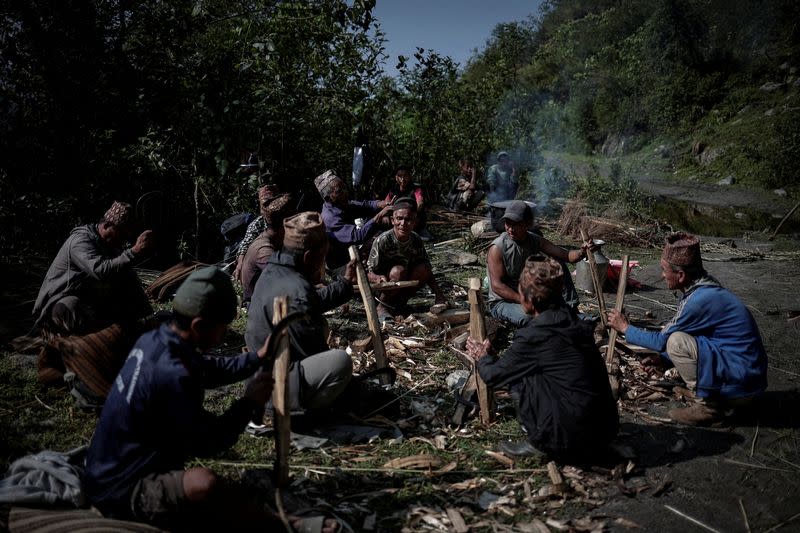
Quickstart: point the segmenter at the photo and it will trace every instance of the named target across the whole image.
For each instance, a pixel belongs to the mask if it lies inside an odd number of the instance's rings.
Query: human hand
[[[356,272],[356,266],[359,259],[351,259],[347,264],[342,275],[344,279],[351,283],[355,283],[357,279]]]
[[[622,312],[613,309],[607,312],[607,322],[608,326],[614,329],[620,333],[625,333],[629,325],[628,319],[626,317]]]
[[[243,396],[258,405],[266,404],[272,393],[274,382],[271,369],[267,370],[259,368],[248,383]]]
[[[487,338],[481,342],[470,336],[467,340],[467,353],[471,358],[477,362],[479,359],[493,351],[491,344]]]
[[[260,349],[257,352],[259,359],[263,360],[268,356],[267,347],[268,346],[271,336],[272,335],[268,335],[264,343]]]
[[[132,248],[132,250],[135,255],[139,255],[150,250],[154,245],[154,239],[152,230],[146,230],[138,236],[136,241]]]
[[[392,210],[392,206],[390,205],[385,205],[378,214],[376,214],[373,218],[376,222],[380,222],[380,219],[391,214]]]
[[[241,282],[242,280],[241,276],[242,272],[243,260],[244,256],[237,256],[237,261],[235,267],[232,277],[235,281]]]

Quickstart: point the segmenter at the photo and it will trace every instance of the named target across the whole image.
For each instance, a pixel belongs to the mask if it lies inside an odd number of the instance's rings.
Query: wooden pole
[[[357,280],[362,299],[365,309],[368,325],[372,339],[374,353],[376,361],[376,365],[378,369],[385,368],[388,366],[375,300],[365,270],[359,259],[358,250],[354,245],[349,248],[349,253],[351,260],[356,260],[356,270]],[[390,383],[390,376],[382,372],[379,376],[380,383],[385,385]]]
[[[608,327],[607,322],[605,304],[603,294],[603,288],[600,282],[599,274],[597,270],[597,265],[594,256],[592,252],[587,251],[587,257],[590,267],[591,274],[596,297],[597,297],[601,320],[604,327]],[[580,231],[583,242],[589,242],[586,230],[582,227]]]
[[[287,487],[289,479],[288,459],[290,448],[290,435],[291,431],[290,416],[290,401],[289,378],[290,355],[288,335],[285,330],[277,344],[277,356],[275,360],[273,373],[274,381],[272,400],[274,411],[274,425],[276,440],[276,454],[274,470],[275,483],[277,487]],[[286,296],[279,296],[274,299],[273,306],[273,325],[277,325],[288,313],[288,300]]]
[[[370,284],[370,287],[373,292],[381,292],[405,289],[419,286],[419,280],[409,280],[407,281],[390,281]],[[360,291],[360,286],[356,284],[353,288]]]
[[[484,316],[484,309],[481,285],[481,280],[478,278],[470,278],[469,283],[470,325],[470,336],[482,343],[486,338],[486,328]],[[473,361],[472,368],[472,372],[474,376],[480,410],[480,417],[482,424],[488,425],[493,421],[494,415],[494,393],[492,389],[488,387],[479,374],[477,370],[477,366]]]
[[[619,280],[615,304],[615,311],[622,312],[624,301],[626,290],[627,280],[629,269],[629,256],[624,254],[622,261],[622,268]],[[618,332],[612,328],[609,334],[609,341],[605,358],[607,369],[610,369],[614,361],[616,339],[617,341]]]

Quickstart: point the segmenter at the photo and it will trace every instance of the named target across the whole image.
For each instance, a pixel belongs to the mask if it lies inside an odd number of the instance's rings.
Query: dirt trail
[[[727,261],[725,254],[706,254],[706,269],[743,300],[757,320],[769,355],[769,387],[754,418],[734,428],[722,429],[687,428],[673,425],[654,425],[628,414],[623,417],[623,440],[633,447],[637,455],[633,462],[645,469],[644,475],[656,484],[671,480],[667,492],[655,498],[649,491],[630,497],[621,496],[594,511],[599,514],[625,517],[639,524],[646,531],[701,531],[699,527],[671,510],[667,506],[698,520],[717,531],[747,531],[741,508],[744,507],[751,531],[764,531],[800,513],[800,454],[798,449],[800,421],[800,358],[797,347],[800,342],[800,320],[787,320],[789,313],[800,310],[796,279],[800,279],[800,265],[796,260]],[[649,298],[674,304],[674,298],[659,279],[658,265],[652,265],[634,273],[637,279],[656,288],[654,292],[643,293]],[[633,295],[626,299],[626,303],[653,309],[659,319],[667,319],[673,312]],[[668,409],[679,405],[674,401],[651,404],[648,411],[652,416],[665,417]],[[780,530],[797,531],[800,527],[800,521],[795,521]]]

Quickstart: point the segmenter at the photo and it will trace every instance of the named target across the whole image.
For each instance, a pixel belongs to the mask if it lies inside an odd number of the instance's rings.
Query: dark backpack
[[[220,231],[225,241],[224,253],[222,262],[226,264],[237,259],[239,244],[243,238],[250,223],[255,217],[252,213],[240,213],[227,218],[220,226]]]

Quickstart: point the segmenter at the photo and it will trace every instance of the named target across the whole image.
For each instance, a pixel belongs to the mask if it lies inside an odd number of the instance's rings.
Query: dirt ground
[[[797,347],[800,340],[800,322],[788,319],[800,310],[800,300],[796,292],[800,269],[796,256],[782,260],[741,261],[725,253],[705,253],[707,270],[741,298],[756,318],[769,355],[769,386],[753,418],[728,429],[704,429],[652,424],[625,413],[621,439],[634,447],[637,457],[634,462],[646,470],[645,476],[654,479],[671,479],[671,488],[658,498],[643,492],[640,496],[621,496],[596,509],[595,513],[627,517],[649,531],[699,531],[703,529],[675,511],[700,521],[715,531],[767,531],[800,513],[800,456],[798,452],[800,417],[800,360]],[[634,273],[635,278],[656,290],[638,293],[663,302],[674,301],[659,277],[658,266],[653,264]],[[658,318],[668,318],[672,312],[632,294],[626,303],[652,309]],[[674,401],[653,403],[647,412],[663,418],[669,408],[679,405]],[[781,527],[779,531],[799,531],[800,522],[796,521]],[[763,250],[766,243],[750,243],[751,247]]]
[[[402,427],[406,438],[401,444],[374,443],[293,454],[293,464],[317,465],[295,472],[295,488],[345,518],[354,530],[453,530],[445,510],[458,509],[474,531],[538,531],[534,522],[541,519],[552,530],[589,531],[601,527],[613,531],[731,531],[800,531],[800,462],[798,426],[800,422],[800,359],[797,348],[800,338],[800,319],[791,320],[800,310],[796,289],[800,270],[798,247],[784,242],[776,252],[772,243],[740,239],[715,246],[720,239],[704,238],[704,254],[707,269],[746,303],[758,322],[770,357],[769,388],[752,417],[738,421],[734,427],[715,429],[685,428],[666,422],[666,411],[682,403],[670,393],[653,402],[621,400],[622,425],[619,444],[633,450],[624,475],[562,466],[572,488],[567,496],[546,499],[526,496],[529,484],[535,491],[548,481],[537,460],[523,460],[510,469],[485,454],[501,438],[519,438],[512,410],[505,401],[497,424],[482,431],[474,420],[460,431],[446,428],[454,404],[442,381],[459,363],[445,351],[413,353],[392,362],[409,377],[400,380]],[[29,380],[5,384],[0,410],[4,457],[21,455],[30,445],[63,449],[90,438],[94,418],[74,412],[61,392],[42,393]],[[39,260],[34,267],[4,264],[2,275],[18,281],[3,289],[0,334],[4,343],[28,329],[30,307],[47,263]],[[646,265],[631,274],[645,286],[628,294],[625,304],[632,316],[652,312],[655,324],[670,319],[675,298],[659,278],[656,250],[624,250]],[[458,468],[438,476],[415,474],[410,477],[379,471],[388,459],[430,452]],[[242,437],[232,452],[215,463],[230,476],[253,476],[253,458],[272,457],[271,444]],[[345,341],[364,336],[364,322],[356,303],[350,316],[332,319]],[[454,294],[469,275],[481,275],[482,267],[449,267],[445,287]],[[425,422],[412,413],[412,400],[436,406],[436,417]],[[3,353],[31,371],[35,358]],[[502,505],[483,505],[483,499],[499,497]],[[617,257],[624,251],[609,246],[608,256]],[[583,483],[588,488],[585,497],[577,497]],[[607,305],[613,305],[614,295],[606,293]],[[25,435],[25,443],[10,442]],[[584,300],[593,311],[592,299]]]

